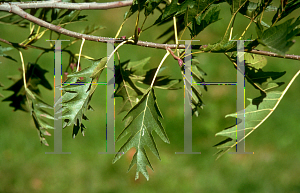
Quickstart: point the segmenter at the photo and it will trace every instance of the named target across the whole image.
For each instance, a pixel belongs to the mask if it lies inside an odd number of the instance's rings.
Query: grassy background
[[[155,172],[149,170],[150,178],[149,182],[140,174],[140,180],[134,181],[135,167],[128,173],[126,172],[134,151],[130,151],[112,166],[113,155],[101,155],[97,153],[105,151],[105,119],[106,91],[105,86],[99,86],[94,95],[91,104],[96,111],[86,113],[90,120],[85,124],[88,128],[84,137],[79,134],[75,140],[71,138],[72,128],[66,128],[63,132],[63,151],[72,152],[71,155],[45,155],[45,152],[53,152],[53,137],[47,137],[50,147],[40,146],[35,127],[30,115],[21,111],[13,112],[6,102],[0,102],[0,192],[46,192],[106,192],[219,192],[300,192],[300,155],[299,108],[300,102],[299,97],[300,81],[298,77],[275,111],[246,141],[246,151],[254,152],[254,155],[225,155],[216,161],[213,155],[217,150],[212,146],[221,141],[222,137],[214,137],[215,133],[235,123],[234,119],[225,119],[224,116],[235,111],[235,98],[236,88],[232,86],[209,86],[203,97],[205,106],[198,117],[193,117],[193,151],[201,152],[201,155],[175,155],[175,152],[183,151],[183,90],[173,91],[155,90],[160,108],[164,116],[163,123],[171,143],[165,144],[154,134],[161,157],[161,161],[157,160],[153,154],[148,151],[149,158]],[[79,31],[84,27],[90,24],[102,25],[107,27],[94,35],[114,37],[123,19],[123,15],[128,8],[121,8],[112,10],[100,11],[83,11],[83,14],[88,14],[88,21],[69,25],[68,29]],[[236,73],[228,59],[223,54],[198,54],[197,58],[208,75],[205,81],[235,81]],[[166,52],[161,50],[125,45],[119,51],[122,61],[129,59],[135,61],[151,56],[149,67],[156,67]],[[221,38],[230,19],[229,6],[221,4],[221,15],[222,19],[202,32],[197,38],[201,40],[201,44],[216,42]],[[286,75],[279,80],[287,84],[299,68],[299,61],[288,60],[268,57],[268,64],[264,69],[268,71],[287,71]],[[2,57],[0,67],[0,81],[7,87],[13,83],[5,77],[12,75],[16,75],[21,65],[18,52],[14,50],[7,53],[18,60],[18,64]],[[28,29],[22,29],[11,26],[0,25],[0,37],[13,42],[21,42],[27,37]],[[82,53],[97,58],[106,56],[106,44],[86,41]],[[140,40],[161,42],[165,39],[155,40],[171,23],[144,31],[141,36]],[[45,75],[53,86],[53,53],[43,55],[38,63],[50,72]],[[172,76],[177,78],[181,76],[176,62],[170,56],[164,64]],[[238,15],[234,29],[234,34],[241,34],[242,30],[249,22],[244,18]],[[134,30],[134,15],[125,25],[120,35],[132,36]],[[30,49],[23,52],[25,62],[34,62],[40,51]],[[53,91],[41,88],[43,98],[49,103],[53,104]],[[116,115],[116,137],[122,130],[124,125],[121,121],[125,114]],[[259,92],[246,83],[246,96],[251,98],[259,96]],[[288,53],[300,55],[300,46],[297,42]],[[68,56],[63,54],[63,70],[68,63]],[[75,52],[79,51],[80,41],[70,48]],[[116,98],[116,112],[123,100]],[[146,22],[146,26],[151,25],[159,13],[155,13],[155,18]],[[48,46],[47,41],[39,41],[36,45]],[[10,96],[10,92],[0,90],[5,97]],[[123,139],[116,146],[116,150],[127,140]],[[252,25],[249,31],[255,35],[255,29]],[[270,14],[266,13],[267,18],[266,22],[270,22]],[[292,17],[298,17],[300,13],[293,13]],[[190,35],[186,34],[182,39],[188,39]],[[88,62],[82,61],[83,65],[88,66]],[[71,39],[63,35],[61,39]],[[106,77],[104,73],[102,77],[103,82]],[[4,47],[8,45],[0,43]]]

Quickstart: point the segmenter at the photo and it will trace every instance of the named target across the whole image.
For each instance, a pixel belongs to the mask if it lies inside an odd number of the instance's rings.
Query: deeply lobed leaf
[[[64,119],[64,127],[68,126],[73,125],[73,135],[72,133],[73,139],[77,135],[79,128],[83,134],[85,127],[82,123],[82,119],[87,120],[87,118],[84,113],[91,108],[89,104],[92,96],[97,86],[97,82],[102,72],[106,65],[107,59],[106,57],[100,60],[93,62],[91,66],[84,69],[78,72],[68,75],[68,79],[66,80],[67,84],[62,87],[63,91],[63,94],[61,99],[62,103],[62,109],[55,113],[62,113],[61,119]],[[85,78],[81,81],[83,82],[79,81],[80,77]]]
[[[128,170],[129,171],[136,163],[137,167],[135,180],[139,178],[139,171],[149,180],[149,175],[145,166],[149,166],[153,170],[146,153],[145,146],[147,146],[158,159],[160,159],[158,150],[151,132],[155,131],[165,143],[169,143],[169,140],[163,127],[160,122],[159,118],[163,118],[156,101],[156,97],[153,88],[150,88],[143,96],[140,100],[126,115],[123,120],[128,119],[130,121],[118,137],[116,141],[118,141],[130,133],[130,136],[123,146],[117,151],[126,153],[130,149],[134,147],[136,150]],[[125,154],[121,153],[117,153],[113,160],[113,164]]]

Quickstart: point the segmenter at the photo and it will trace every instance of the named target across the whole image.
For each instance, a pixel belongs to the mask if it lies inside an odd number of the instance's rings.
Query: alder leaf
[[[62,86],[63,94],[61,98],[62,104],[62,108],[56,113],[62,113],[61,119],[64,119],[64,123],[63,127],[73,125],[73,132],[72,136],[74,139],[78,132],[79,128],[84,136],[84,131],[85,127],[82,123],[82,119],[88,120],[84,113],[88,110],[92,109],[89,104],[92,96],[97,86],[97,82],[102,72],[105,67],[107,61],[106,57],[99,60],[93,62],[91,66],[84,69],[78,72],[73,73],[68,75],[66,82],[69,84]],[[80,77],[84,77],[82,81],[80,81]]]
[[[150,88],[143,96],[140,100],[126,115],[123,120],[126,119],[130,119],[128,124],[117,138],[116,142],[123,138],[128,134],[130,134],[130,136],[123,146],[117,151],[126,153],[130,148],[134,147],[136,150],[129,167],[128,171],[136,164],[137,166],[135,179],[139,179],[139,171],[149,180],[149,175],[146,166],[148,166],[153,170],[149,160],[146,154],[145,146],[149,146],[148,147],[156,157],[160,160],[160,156],[153,137],[151,132],[155,131],[164,142],[169,143],[169,140],[159,118],[163,118],[156,101],[156,97],[153,88]],[[117,153],[113,159],[113,163],[120,159],[124,154]]]

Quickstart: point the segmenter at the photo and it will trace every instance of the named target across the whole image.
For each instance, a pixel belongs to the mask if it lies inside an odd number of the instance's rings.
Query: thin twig
[[[169,47],[171,49],[185,49],[185,45],[181,44],[178,45],[174,44],[163,44],[151,42],[140,41],[140,40],[136,42],[129,41],[126,39],[118,38],[116,39],[108,37],[103,37],[83,34],[68,30],[58,26],[52,24],[35,17],[30,14],[26,12],[16,5],[11,4],[11,9],[6,10],[4,11],[9,11],[22,17],[41,26],[57,32],[68,36],[80,39],[85,39],[91,41],[101,42],[106,43],[113,41],[116,43],[120,43],[126,41],[126,44],[134,44],[134,45],[146,47],[160,49],[165,49]],[[245,50],[245,52],[262,55],[296,60],[300,60],[300,56],[298,55],[288,55],[282,56],[272,52],[263,51],[259,50]],[[192,49],[202,50],[202,49],[207,47],[207,45],[195,45],[191,47],[193,48]]]
[[[11,6],[17,6],[22,9],[28,9],[49,8],[67,9],[74,10],[104,10],[116,8],[124,7],[132,5],[133,0],[128,0],[130,1],[119,1],[115,2],[99,3],[91,2],[93,3],[73,3],[54,1],[43,1],[21,2],[17,2],[1,3],[0,6],[0,10],[3,11],[7,11],[8,8],[9,10]]]

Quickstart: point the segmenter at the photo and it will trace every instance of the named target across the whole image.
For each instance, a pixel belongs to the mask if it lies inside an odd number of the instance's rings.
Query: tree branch
[[[11,6],[17,6],[22,9],[28,9],[49,8],[69,9],[74,10],[103,10],[117,8],[128,6],[132,5],[132,0],[128,0],[130,1],[120,1],[116,2],[98,3],[95,2],[91,3],[71,3],[55,1],[46,1],[38,2],[40,1],[24,2],[18,2],[0,3],[0,10],[2,11],[6,11],[11,9]]]
[[[25,19],[56,32],[72,37],[76,38],[81,39],[83,38],[87,40],[101,42],[106,43],[113,40],[117,43],[120,43],[127,40],[122,38],[112,39],[114,38],[96,36],[83,34],[68,30],[58,26],[52,24],[35,17],[21,9],[18,5],[10,4],[11,5],[2,11],[6,11],[11,12],[20,16]],[[127,44],[132,44],[145,47],[161,49],[168,49],[166,48],[175,49],[185,49],[185,45],[181,44],[178,45],[174,44],[164,44],[149,42],[142,41],[138,41],[134,43],[130,42],[127,42]],[[245,51],[250,53],[268,56],[282,58],[297,60],[300,60],[300,56],[296,55],[288,55],[282,56],[272,52],[263,51],[259,50],[245,50]],[[200,50],[208,46],[206,45],[195,45],[191,48]]]

